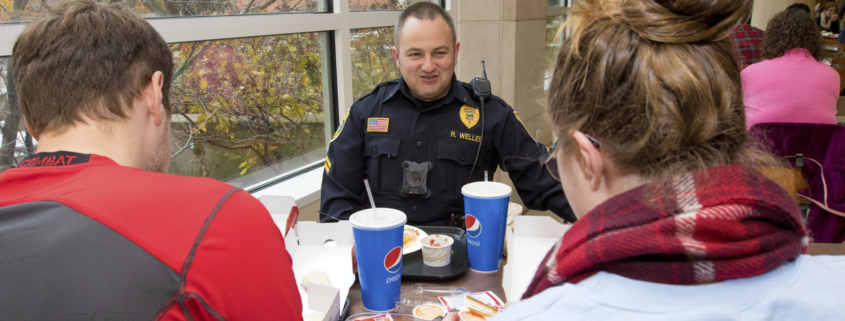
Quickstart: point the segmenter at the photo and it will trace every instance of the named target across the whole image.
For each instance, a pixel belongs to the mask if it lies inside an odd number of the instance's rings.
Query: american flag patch
[[[368,118],[368,122],[367,131],[370,132],[386,132],[388,131],[388,127],[389,119],[387,118]]]

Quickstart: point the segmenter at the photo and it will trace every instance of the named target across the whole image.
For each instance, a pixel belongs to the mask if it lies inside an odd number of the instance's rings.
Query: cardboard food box
[[[547,253],[568,229],[571,225],[560,224],[551,217],[543,216],[519,216],[514,219],[513,227],[506,228],[506,240],[509,253],[507,263],[504,267],[503,285],[508,301],[507,306],[520,301],[523,294],[532,280],[535,273]]]
[[[344,307],[349,291],[355,280],[353,272],[351,252],[353,241],[351,224],[347,221],[335,223],[297,222],[299,212],[293,198],[284,196],[264,196],[259,198],[271,214],[274,222],[283,234],[286,248],[293,261],[293,271],[302,302],[303,318],[323,314],[322,321],[337,321]],[[324,286],[312,283],[308,284],[307,290],[300,285],[306,274],[314,270],[324,272],[327,276],[332,286]]]
[[[350,287],[355,283],[355,276],[353,272],[351,251],[353,247],[352,226],[347,220],[335,223],[299,222],[293,231],[285,238],[286,247],[293,260],[293,270],[303,305],[303,317],[314,314],[325,314],[323,321],[333,321],[338,320],[347,298]],[[322,286],[312,283],[308,285],[307,291],[301,286],[303,278],[312,270],[323,271],[328,277],[332,286]]]
[[[299,213],[298,207],[296,206],[295,199],[289,196],[262,195],[258,199],[267,209],[271,216],[274,222],[279,228],[284,238],[290,229],[295,225],[298,219]]]

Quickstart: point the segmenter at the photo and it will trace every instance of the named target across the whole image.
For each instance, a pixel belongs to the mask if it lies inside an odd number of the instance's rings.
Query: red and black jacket
[[[0,174],[0,309],[0,320],[116,319],[125,320],[236,320],[301,319],[302,305],[294,279],[291,259],[285,248],[281,234],[263,205],[246,192],[216,180],[154,173],[120,165],[103,156],[59,152],[38,154],[21,162],[20,166]]]

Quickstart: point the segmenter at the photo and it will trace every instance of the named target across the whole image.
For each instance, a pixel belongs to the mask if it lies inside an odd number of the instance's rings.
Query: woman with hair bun
[[[845,320],[845,257],[812,257],[805,255],[809,239],[796,203],[782,188],[746,164],[760,164],[766,158],[747,146],[739,67],[726,34],[750,11],[752,0],[585,0],[570,11],[572,32],[558,51],[547,104],[556,142],[543,160],[552,174],[559,178],[578,218],[540,265],[521,301],[494,316],[492,320]]]
[[[825,56],[821,37],[808,14],[798,9],[788,9],[777,14],[769,21],[765,35],[761,43],[761,55],[764,60],[746,68],[741,72],[747,128],[759,123],[782,122],[836,124],[837,104],[840,93],[840,76],[834,69],[819,61]]]

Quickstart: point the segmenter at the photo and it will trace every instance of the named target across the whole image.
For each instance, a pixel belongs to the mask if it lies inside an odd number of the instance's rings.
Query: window
[[[391,52],[393,37],[392,29],[400,10],[420,0],[341,0],[339,5],[329,0],[223,0],[193,1],[153,0],[142,1],[116,0],[147,19],[169,44],[174,56],[176,68],[170,99],[174,109],[171,120],[173,139],[170,173],[219,179],[253,192],[307,170],[322,168],[328,143],[339,119],[356,98],[364,95],[381,82],[399,77]],[[14,84],[6,78],[12,46],[21,30],[22,12],[38,12],[45,0],[0,0],[0,116],[3,144],[0,149],[0,172],[12,166],[34,151],[38,143],[26,135],[16,104],[9,93]],[[271,13],[296,13],[277,16]],[[442,5],[444,1],[432,0]]]
[[[284,35],[171,44],[176,67],[170,98],[174,108],[171,124],[172,128],[173,150],[169,172],[177,175],[213,177],[246,188],[324,158],[327,139],[331,128],[325,126],[326,110],[331,110],[331,93],[323,89],[331,76],[323,58],[328,56],[328,33],[304,33]]]
[[[545,74],[544,89],[548,89],[551,81],[556,54],[567,34],[567,30],[560,29],[564,24],[567,18],[568,8],[571,4],[571,0],[549,0],[549,4],[546,28],[546,41],[545,64]]]
[[[349,11],[367,11],[390,10],[402,10],[412,3],[419,1],[407,0],[349,0]]]
[[[315,12],[327,12],[327,0],[219,0],[197,1],[151,0],[119,0],[108,2],[117,3],[128,8],[140,16],[148,18],[161,17],[204,16],[282,13]],[[37,12],[50,2],[42,0],[25,1],[21,0],[0,0],[0,23],[5,23],[26,20],[27,13]]]
[[[380,83],[401,77],[392,54],[392,48],[394,44],[394,38],[393,27],[383,27],[381,28],[373,28],[352,30],[352,41],[351,45],[353,74],[353,99],[357,100],[371,91]]]
[[[7,58],[0,58],[0,172],[17,165],[17,162],[33,153],[37,142],[27,133],[23,127],[23,122],[16,97],[13,93],[15,88],[14,79],[10,79],[11,59]]]
[[[545,65],[546,69],[551,68],[554,61],[555,55],[562,42],[564,34],[559,31],[567,16],[547,16],[546,33],[546,42]]]
[[[548,0],[548,7],[568,7],[569,5],[569,0]]]

